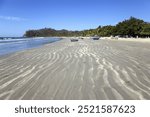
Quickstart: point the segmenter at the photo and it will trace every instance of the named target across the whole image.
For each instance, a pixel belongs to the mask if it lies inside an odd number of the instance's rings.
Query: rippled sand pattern
[[[0,99],[13,99],[17,100],[34,99],[85,99],[102,99],[100,100],[109,99],[146,99],[150,99],[150,43],[130,42],[126,41],[106,40],[101,40],[95,41],[87,39],[88,40],[79,40],[79,42],[71,42],[68,38],[60,41],[37,48],[15,53],[7,56],[0,57]]]

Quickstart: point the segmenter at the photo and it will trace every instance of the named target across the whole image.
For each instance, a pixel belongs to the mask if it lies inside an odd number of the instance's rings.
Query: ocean
[[[13,39],[4,39],[6,40],[0,39],[0,56],[3,55],[9,54],[12,53],[19,51],[20,51],[32,48],[38,47],[43,45],[46,44],[58,41],[61,39],[59,38],[54,38],[50,37],[52,38],[29,38]]]

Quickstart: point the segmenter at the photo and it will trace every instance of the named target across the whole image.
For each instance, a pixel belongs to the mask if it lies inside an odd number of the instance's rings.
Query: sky
[[[149,22],[150,20],[150,0],[0,0],[0,36],[22,36],[25,32],[26,31],[30,29],[39,29],[47,27],[48,28],[53,28],[59,30],[59,29],[76,30],[80,30],[96,28],[101,25],[101,26],[108,25],[115,25],[119,22],[129,18],[132,16],[138,18],[142,19],[145,21]]]

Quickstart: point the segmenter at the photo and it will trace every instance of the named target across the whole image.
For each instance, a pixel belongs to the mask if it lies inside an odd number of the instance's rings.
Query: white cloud
[[[0,16],[0,19],[13,21],[26,21],[28,19],[18,17],[10,16]]]

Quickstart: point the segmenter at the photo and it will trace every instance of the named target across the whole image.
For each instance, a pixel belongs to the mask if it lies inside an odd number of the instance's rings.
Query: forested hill
[[[62,30],[57,30],[50,28],[43,28],[45,29],[34,30],[30,30],[26,31],[25,36],[30,37],[45,37],[52,36],[50,37],[57,36],[73,36],[80,35],[80,31],[69,31],[64,29]]]
[[[105,26],[99,26],[98,28],[94,29],[85,30],[81,31],[76,31],[60,30],[56,30],[51,28],[47,28],[36,30],[28,30],[24,35],[24,36],[29,37],[45,37],[52,36],[50,37],[57,36],[88,36],[92,36],[96,35],[101,36],[113,36],[130,37],[150,37],[150,23],[148,22],[143,21],[143,20],[132,17],[130,17],[130,18],[121,22],[120,22],[114,26],[109,25]]]

